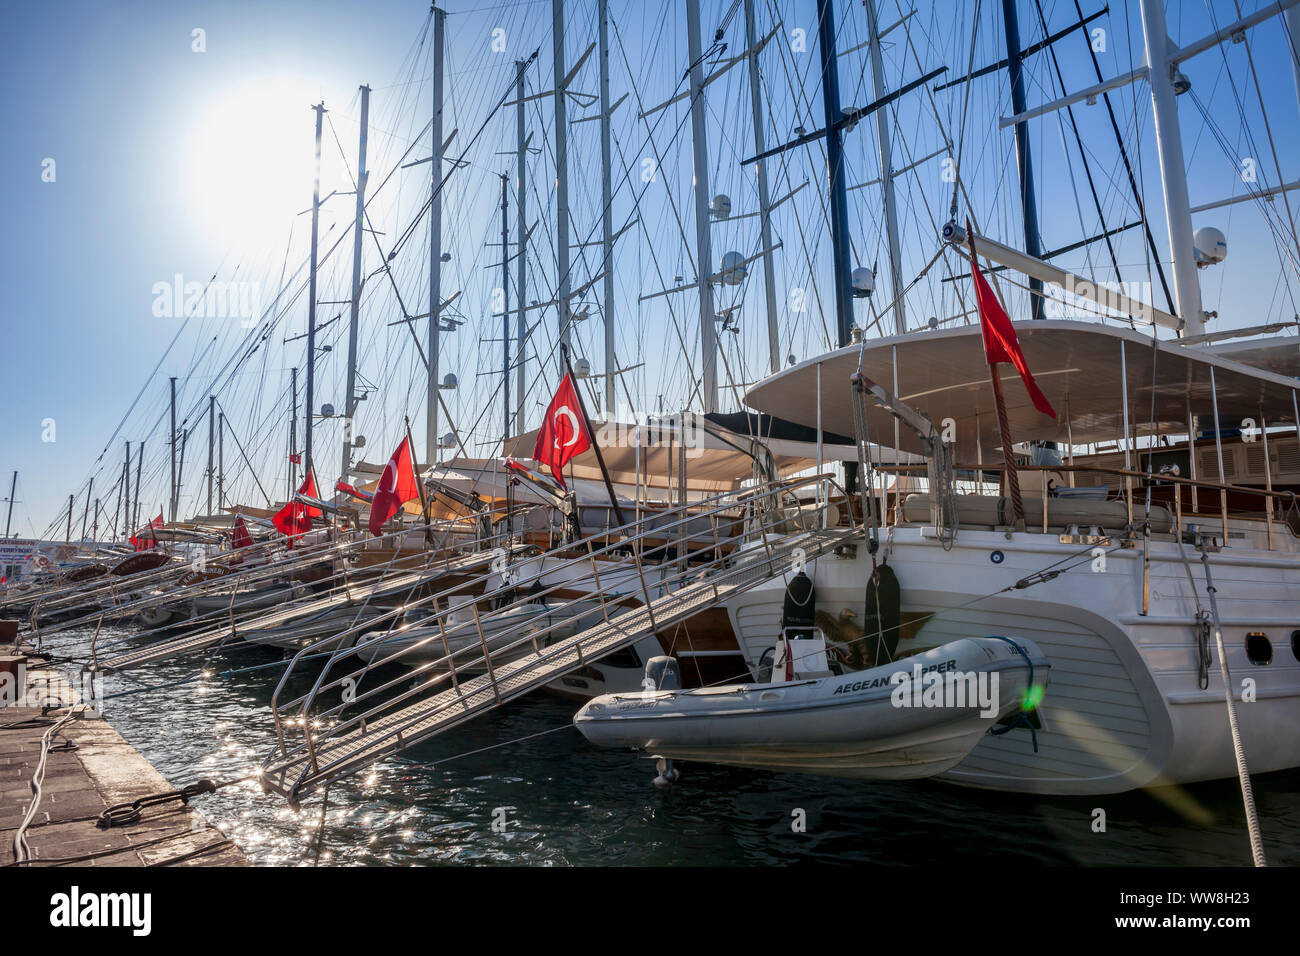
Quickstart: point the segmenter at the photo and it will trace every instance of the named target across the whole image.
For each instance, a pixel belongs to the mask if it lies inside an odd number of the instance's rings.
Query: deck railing
[[[1275,550],[1275,505],[1282,505],[1284,519],[1296,511],[1295,519],[1300,522],[1300,509],[1294,492],[1189,478],[1160,472],[1148,473],[1137,470],[1105,466],[1060,464],[1056,465],[1016,465],[1019,474],[1042,474],[1047,485],[1046,476],[1076,474],[1102,475],[1122,479],[1122,488],[1112,492],[1108,488],[1106,500],[1124,500],[1127,510],[1127,526],[1136,533],[1145,524],[1139,512],[1144,510],[1145,502],[1135,502],[1135,498],[1150,490],[1153,494],[1151,504],[1165,505],[1153,495],[1166,488],[1176,525],[1182,531],[1185,518],[1213,517],[1220,524],[1223,548],[1230,546],[1230,521],[1260,521],[1265,525],[1267,550]],[[1219,510],[1213,515],[1198,510],[1184,511],[1184,491],[1192,491],[1193,503],[1197,489],[1218,493]],[[880,465],[875,468],[880,472],[902,476],[926,473],[926,465]],[[1230,512],[1229,495],[1260,499],[1259,510]],[[1047,533],[1050,492],[1042,495],[1041,522],[1036,526],[1027,520],[1027,529]],[[983,473],[998,470],[978,465],[954,465],[954,474]],[[886,524],[895,509],[886,509]],[[1300,527],[1284,522],[1296,533]],[[1145,483],[1135,487],[1134,480]]]

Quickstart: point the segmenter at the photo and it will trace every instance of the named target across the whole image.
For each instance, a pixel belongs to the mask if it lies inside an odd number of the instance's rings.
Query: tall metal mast
[[[850,255],[845,174],[843,158],[840,102],[836,50],[833,0],[818,0],[819,32],[819,49],[825,120],[831,227],[833,283],[835,294],[837,347],[849,345],[853,321],[853,309],[850,282]]]
[[[510,332],[509,247],[508,202],[509,178],[504,172],[500,175],[501,201],[502,306],[503,388],[503,440],[509,436],[511,417],[510,386],[511,342]]]
[[[360,298],[365,209],[365,198],[368,175],[366,164],[368,125],[369,87],[363,84],[360,88],[360,134],[356,183],[354,235],[346,385],[343,408],[345,427],[340,474],[344,481],[348,480],[353,445],[354,419],[357,405],[356,392],[356,372]]]
[[[131,466],[130,443],[129,440],[126,444],[125,467],[124,496],[122,522],[122,528],[124,535],[134,531],[131,486]]]
[[[615,403],[615,382],[616,378],[614,284],[612,257],[613,232],[612,228],[611,147],[611,119],[607,0],[598,0],[598,25],[600,89],[600,123],[602,190],[601,194],[602,212],[603,323],[604,327],[605,395],[605,418],[611,418]]]
[[[1169,44],[1163,0],[1141,0],[1141,13],[1159,159],[1175,288],[1176,309],[1183,322],[1185,335],[1202,334],[1205,325],[1195,259],[1185,164],[1169,52]]]
[[[891,133],[887,106],[875,111],[879,160],[886,228],[895,324],[895,332],[901,335],[907,331],[902,268],[892,156]],[[880,100],[888,93],[884,82],[883,61],[875,0],[863,0],[867,19],[874,100]]]
[[[93,493],[94,477],[92,476],[90,480],[87,494],[83,509],[83,517],[81,525],[80,539],[83,544],[86,539],[86,534],[87,522],[91,498]]]
[[[5,537],[8,538],[10,534],[11,523],[14,500],[16,492],[16,480],[19,473],[15,470],[12,477],[11,484],[11,492],[8,501],[8,511],[6,525]]]
[[[145,443],[142,439],[137,448],[135,493],[135,500],[133,510],[133,520],[131,525],[132,531],[139,527],[139,502],[141,491],[142,464],[144,455],[143,451]]]
[[[217,483],[218,495],[218,510],[224,509],[224,412],[220,412],[218,422],[218,479]]]
[[[700,335],[701,339],[703,409],[706,413],[718,410],[717,348],[713,289],[711,283],[712,258],[709,211],[708,153],[704,95],[699,0],[685,0],[687,17],[690,103],[694,168],[694,200],[696,224]]]
[[[516,61],[517,71],[516,89],[517,181],[517,220],[518,252],[516,294],[519,310],[516,316],[517,337],[516,362],[516,392],[515,433],[520,435],[526,428],[524,400],[526,380],[526,318],[523,309],[526,303],[526,262],[527,240],[526,195],[527,173],[526,169],[527,143],[525,124],[525,76],[527,60]]]
[[[291,412],[290,421],[289,476],[287,495],[287,500],[291,500],[297,487],[297,467],[294,459],[297,455],[297,421],[298,409],[297,368],[293,367],[291,371]],[[311,411],[308,407],[308,419]]]
[[[1285,11],[1284,20],[1288,42],[1288,47],[1298,99],[1300,101],[1300,6],[1292,6]]]
[[[210,396],[208,422],[209,427],[208,446],[207,483],[206,514],[212,515],[214,449],[215,433],[215,396]]]
[[[169,509],[170,519],[173,523],[176,519],[177,499],[176,450],[175,393],[177,377],[170,377],[170,486]]]
[[[113,523],[114,537],[122,524],[122,506],[123,498],[127,488],[127,472],[130,464],[124,463],[123,475],[119,478],[117,499],[113,514]]]
[[[445,12],[434,5],[432,11],[434,23],[432,117],[432,153],[430,179],[431,197],[430,222],[429,307],[427,342],[428,358],[425,459],[427,466],[437,462],[439,382],[442,235],[442,196],[440,186],[443,174],[443,114],[445,55]]]
[[[1023,121],[1015,123],[1014,131],[1025,243],[1025,251],[1034,258],[1041,258],[1042,251],[1038,225],[1035,190],[1027,123]],[[1009,78],[1011,88],[1013,113],[1018,116],[1026,110],[1026,104],[1017,12],[1015,0],[1003,0],[1003,19]],[[1040,320],[1043,316],[1042,283],[1040,279],[1029,277],[1031,317]]]
[[[553,10],[554,109],[555,119],[557,297],[557,310],[559,326],[559,339],[562,346],[571,346],[570,297],[570,264],[567,147],[567,114],[566,65],[564,45],[564,0],[552,0]]]
[[[781,370],[781,359],[778,335],[775,278],[771,253],[770,190],[765,157],[757,161],[757,181],[759,197],[759,211],[767,326],[770,362],[770,371],[774,374]],[[759,68],[754,0],[744,0],[744,6],[748,68],[755,155],[760,156],[766,151]]]
[[[313,460],[314,373],[316,324],[318,253],[320,190],[321,144],[324,108],[323,101],[311,108],[316,112],[315,128],[314,183],[312,213],[307,342],[307,372],[305,410],[305,448],[304,471],[310,475]]]

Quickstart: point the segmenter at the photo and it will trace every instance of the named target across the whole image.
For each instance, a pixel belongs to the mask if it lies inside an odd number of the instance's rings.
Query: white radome
[[[851,281],[855,296],[860,297],[870,296],[874,292],[875,284],[875,277],[872,269],[865,267],[858,267],[851,272]]]
[[[1226,235],[1218,228],[1206,226],[1196,230],[1193,239],[1197,262],[1201,266],[1216,264],[1223,261],[1227,254]]]
[[[744,263],[744,257],[740,252],[730,251],[723,256],[721,264],[720,276],[723,283],[730,285],[739,285],[747,276],[748,270]]]

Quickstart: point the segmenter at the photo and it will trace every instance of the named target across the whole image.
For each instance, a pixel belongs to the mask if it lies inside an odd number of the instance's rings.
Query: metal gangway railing
[[[178,555],[157,569],[119,577],[108,576],[67,584],[29,599],[32,630],[48,634],[129,617],[149,609],[214,593],[227,593],[332,559],[364,546],[365,540],[350,532],[341,532],[328,541],[303,545],[286,552],[283,538],[266,541],[239,550],[200,555],[188,560]],[[233,559],[239,563],[226,575],[205,577],[201,574],[210,566],[220,566]],[[65,615],[53,623],[40,623],[40,619],[55,614]],[[181,583],[184,578],[198,571],[200,579],[188,584]]]
[[[332,655],[307,693],[288,701],[279,700],[300,661],[318,658],[326,642],[300,649],[271,698],[277,745],[264,762],[262,784],[292,801],[554,681],[565,674],[659,632],[861,536],[849,507],[835,526],[828,526],[826,506],[806,506],[798,491],[820,494],[835,483],[827,474],[718,495],[656,515],[653,529],[633,522],[569,544],[541,557],[565,557],[548,570],[545,560],[532,560],[535,570],[442,605],[443,594],[422,598],[387,614],[389,629],[376,634],[377,619],[353,629],[358,639],[351,647],[340,646],[348,632],[329,638]],[[367,675],[386,664],[420,661],[414,667],[358,693]],[[412,625],[401,620],[415,607],[429,612],[417,625],[428,635],[413,641],[402,639]],[[511,624],[488,635],[480,605],[487,603],[489,622],[510,616]],[[571,600],[567,606],[527,612],[561,591]],[[369,662],[343,673],[334,666],[356,653]],[[343,702],[317,710],[318,704],[337,691]],[[494,570],[500,581],[505,568],[499,563]],[[582,598],[571,598],[577,584]]]
[[[380,537],[362,537],[325,549],[318,549],[311,564],[329,558],[339,569],[313,584],[318,590],[296,599],[288,596],[274,608],[242,609],[232,590],[230,608],[204,613],[188,621],[185,632],[160,641],[153,641],[97,663],[100,670],[121,671],[175,656],[203,651],[239,638],[240,632],[261,631],[300,622],[331,609],[368,605],[370,601],[414,591],[448,575],[476,574],[489,565],[499,545],[508,544],[508,534],[486,537],[479,535],[472,542],[459,546],[446,543],[447,522],[436,522],[426,527],[433,533],[443,533],[431,550],[417,553],[396,552],[386,565],[349,569],[347,560],[373,545],[419,533],[427,526],[407,527]],[[243,587],[280,577],[302,563],[296,559],[214,579],[224,584],[207,590],[202,584],[170,593],[170,601],[186,601],[201,593],[223,594],[233,583]],[[131,611],[156,605],[157,598],[126,607]]]

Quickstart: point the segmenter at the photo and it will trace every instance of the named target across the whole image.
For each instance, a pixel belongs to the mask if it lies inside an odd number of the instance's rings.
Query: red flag
[[[420,493],[416,477],[408,438],[404,438],[389,460],[374,493],[368,528],[374,536],[381,536],[383,525],[398,512],[404,503],[418,497]]]
[[[988,364],[992,366],[998,363],[1010,363],[1017,369],[1035,408],[1044,414],[1056,418],[1056,413],[1048,400],[1038,387],[1028,367],[1018,342],[1018,338],[1009,318],[979,269],[972,248],[971,261],[971,273],[974,281],[982,334]]]
[[[289,455],[289,461],[294,464],[301,464],[301,454],[294,453]]]
[[[319,509],[295,501],[291,501],[272,517],[272,522],[279,531],[289,537],[291,546],[294,537],[303,535],[311,530],[312,518],[321,516],[323,512]],[[318,495],[313,473],[309,472],[305,480],[296,493],[317,499]]]
[[[241,515],[237,515],[234,525],[234,529],[232,539],[232,549],[238,549],[251,546],[254,542]]]
[[[373,501],[373,493],[359,489],[339,479],[336,483],[335,490],[362,501],[369,502]]]
[[[151,520],[145,527],[129,538],[134,551],[149,550],[158,546],[158,542],[155,529],[163,528],[163,519],[161,511],[156,518]]]
[[[570,377],[566,373],[546,410],[543,422],[538,434],[533,456],[536,461],[549,466],[558,484],[567,491],[562,471],[565,464],[592,446],[589,426]]]

